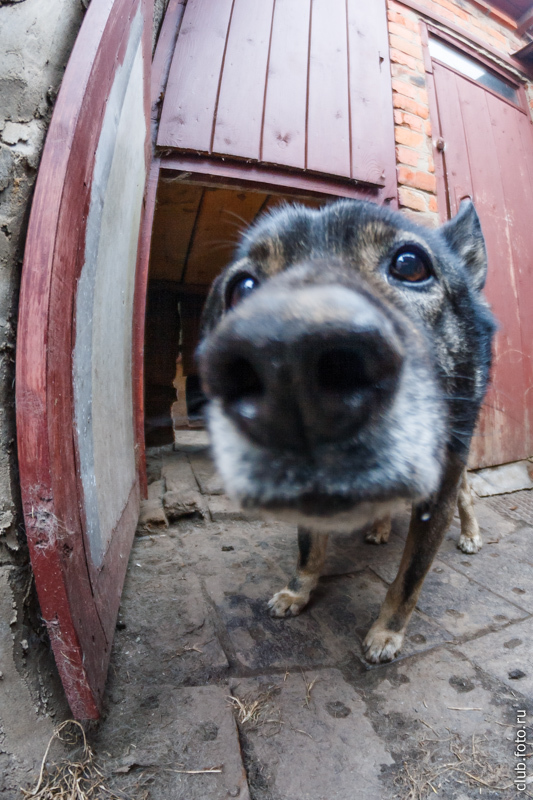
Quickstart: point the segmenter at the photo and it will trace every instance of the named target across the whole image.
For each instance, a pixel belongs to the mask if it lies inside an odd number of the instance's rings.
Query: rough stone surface
[[[526,460],[480,470],[469,474],[469,482],[472,489],[481,497],[499,495],[533,488],[533,464],[529,461]]]
[[[163,503],[167,517],[171,520],[197,513],[203,517],[207,516],[207,508],[206,503],[198,489],[198,485],[186,455],[182,453],[163,454],[161,474],[167,490],[163,496]]]
[[[88,735],[109,786],[137,800],[218,800],[236,796],[252,800],[348,800],[370,797],[426,800],[435,794],[454,800],[472,800],[481,794],[489,800],[509,800],[517,795],[512,783],[517,709],[526,709],[529,727],[533,710],[529,561],[531,527],[497,512],[486,498],[475,504],[483,524],[484,547],[478,555],[466,556],[457,549],[458,527],[454,525],[430,574],[412,619],[401,656],[390,664],[368,665],[362,653],[362,640],[375,617],[398,565],[409,521],[408,508],[395,518],[389,545],[365,544],[363,532],[331,538],[325,573],[307,609],[298,618],[274,619],[267,614],[267,600],[288,581],[296,560],[296,529],[289,524],[233,519],[210,521],[185,516],[159,532],[140,527],[130,560],[113,649],[102,721]],[[160,448],[149,455],[152,499],[162,495],[161,468],[176,459],[191,480],[190,455]],[[181,773],[211,767],[221,767],[221,773]],[[38,739],[33,752],[43,752],[43,739]],[[27,785],[36,772],[31,770],[23,774]]]
[[[383,796],[382,769],[394,763],[390,752],[376,734],[368,717],[366,704],[337,669],[325,669],[320,671],[292,672],[286,675],[268,675],[242,681],[233,689],[233,694],[248,705],[255,700],[263,701],[258,720],[241,723],[241,737],[253,797],[273,797],[285,800],[328,800],[360,797],[377,798]]]
[[[251,512],[243,511],[236,502],[225,496],[210,496],[208,502],[209,513],[212,521],[216,522],[221,521],[229,521],[253,519],[259,519],[258,515]]]
[[[140,513],[138,522],[139,528],[144,528],[148,526],[163,527],[168,527],[168,521],[163,504],[163,496],[165,488],[165,484],[163,480],[157,480],[148,486],[148,498],[141,500]]]
[[[216,471],[212,461],[207,450],[189,453],[189,461],[202,493],[208,495],[220,495],[224,492],[222,480]]]
[[[204,686],[177,689],[173,683],[147,687],[139,686],[122,701],[113,705],[96,739],[98,749],[106,752],[106,772],[110,774],[114,788],[120,789],[148,778],[150,800],[225,800],[230,797],[237,797],[241,800],[250,800],[246,775],[242,761],[236,724],[227,699],[228,689],[217,686]],[[214,768],[215,772],[202,774],[202,770]],[[118,729],[122,735],[116,736]]]
[[[27,686],[16,667],[13,650],[14,640],[12,622],[16,622],[17,614],[13,607],[13,598],[9,580],[13,567],[0,567],[0,671],[2,675],[0,682],[0,797],[12,799],[18,791],[20,776],[33,772],[37,769],[40,756],[43,752],[52,733],[53,727],[51,720],[43,716],[38,716],[34,701]]]
[[[529,619],[473,641],[461,647],[461,651],[484,671],[506,684],[513,693],[518,693],[531,702],[533,698],[533,619]]]

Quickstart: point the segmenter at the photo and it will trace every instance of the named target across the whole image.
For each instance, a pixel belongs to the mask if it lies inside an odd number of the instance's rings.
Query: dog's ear
[[[472,284],[477,291],[481,291],[485,283],[487,271],[487,254],[480,221],[472,201],[469,198],[461,201],[460,207],[456,216],[442,226],[441,231],[448,245],[462,260],[471,278]]]

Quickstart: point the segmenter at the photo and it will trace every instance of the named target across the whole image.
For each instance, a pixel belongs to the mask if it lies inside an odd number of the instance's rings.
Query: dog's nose
[[[381,413],[394,394],[403,361],[402,345],[391,321],[378,305],[362,293],[336,285],[306,287],[287,290],[259,289],[233,311],[229,312],[218,328],[206,341],[200,352],[200,364],[205,390],[209,397],[220,399],[225,410],[243,432],[260,444],[281,449],[305,450],[322,443],[340,441],[354,435],[373,418]]]

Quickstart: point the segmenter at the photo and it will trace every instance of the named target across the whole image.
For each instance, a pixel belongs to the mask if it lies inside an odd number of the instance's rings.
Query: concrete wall
[[[431,14],[437,15],[445,26],[448,22],[460,28],[466,39],[470,33],[507,56],[525,46],[526,40],[516,36],[516,24],[495,10],[490,11],[484,2],[464,0],[419,0],[419,5],[427,9],[427,18],[397,0],[388,0],[388,13],[397,163],[400,207],[432,227],[439,224],[436,183],[433,156],[432,127],[429,115],[428,96],[420,30],[420,19],[431,20]],[[528,97],[532,98],[532,88],[530,83],[527,88]]]
[[[43,638],[34,596],[22,523],[16,464],[14,391],[14,355],[18,292],[30,204],[45,135],[66,64],[85,11],[80,0],[24,0],[15,4],[0,3],[0,672],[0,796],[11,797],[25,769],[34,766],[51,732],[52,722],[44,714],[53,698],[60,699],[53,661]]]

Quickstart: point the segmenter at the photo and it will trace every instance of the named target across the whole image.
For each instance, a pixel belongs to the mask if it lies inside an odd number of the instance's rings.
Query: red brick
[[[410,166],[417,167],[419,160],[419,155],[417,151],[403,146],[396,146],[396,159],[398,163],[405,164]]]
[[[405,15],[391,9],[388,12],[388,16],[389,22],[399,25],[412,32],[419,33],[419,26],[418,22],[414,19],[409,18]]]
[[[424,124],[425,132],[428,137],[432,137],[432,127],[431,120],[427,119]]]
[[[414,32],[409,30],[403,26],[393,22],[389,22],[389,33],[400,37],[408,42],[415,43],[420,43],[420,36],[418,31]]]
[[[392,89],[400,94],[404,95],[413,99],[416,99],[418,95],[418,91],[416,87],[406,81],[402,81],[395,78],[393,78],[392,83]]]
[[[401,111],[396,109],[394,113],[394,117],[396,122],[398,119],[398,124],[402,124],[407,126],[416,131],[422,132],[425,126],[425,121],[419,117],[415,115]],[[401,118],[396,116],[401,114]]]
[[[408,112],[414,114],[422,119],[427,119],[429,116],[429,112],[428,107],[417,102],[409,97],[406,97],[396,93],[393,96],[393,104],[395,108],[398,108]]]
[[[428,205],[429,211],[436,212],[438,212],[438,204],[437,199],[434,195],[429,197]]]
[[[411,148],[418,149],[422,147],[424,143],[425,137],[421,134],[402,127],[395,127],[395,139],[397,143]]]
[[[390,49],[390,57],[391,61],[408,67],[412,70],[415,71],[417,67],[416,60],[412,57],[392,47]]]
[[[434,173],[435,169],[434,162],[432,155],[430,154],[428,157],[428,164],[427,168],[428,172]]]
[[[420,44],[414,44],[396,35],[392,34],[389,36],[391,47],[418,60],[422,60],[423,56]]]
[[[413,74],[413,70],[410,68],[398,63],[391,63],[391,73],[393,77],[406,77],[410,78]]]
[[[427,205],[426,198],[421,194],[401,185],[398,191],[400,205],[417,211],[427,211]]]
[[[436,192],[436,180],[435,176],[421,171],[411,171],[408,167],[400,166],[398,168],[398,179],[399,183],[408,186],[425,191],[432,192]]]
[[[457,17],[463,20],[469,20],[469,15],[458,7],[457,4],[452,3],[447,0],[433,0],[436,4],[446,9],[452,13]]]

